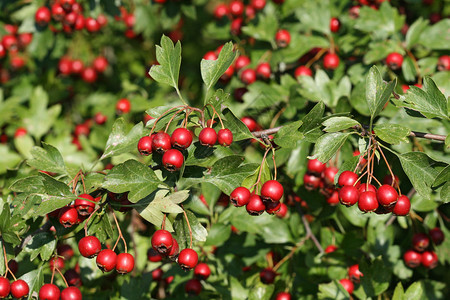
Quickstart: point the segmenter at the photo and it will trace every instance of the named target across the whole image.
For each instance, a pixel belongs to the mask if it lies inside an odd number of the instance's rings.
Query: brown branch
[[[310,238],[312,240],[316,247],[322,255],[324,252],[324,251],[315,235],[313,234],[310,226],[300,206],[297,203],[298,210],[305,228],[306,232],[306,237]]]

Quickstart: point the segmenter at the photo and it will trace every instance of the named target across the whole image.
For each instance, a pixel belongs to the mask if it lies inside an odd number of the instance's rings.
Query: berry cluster
[[[348,269],[348,278],[350,279],[344,278],[339,281],[340,283],[349,294],[352,294],[354,290],[354,284],[359,284],[360,280],[363,275],[363,273],[359,271],[359,266],[360,265],[356,264],[351,266]]]
[[[108,62],[106,58],[102,56],[97,56],[92,62],[90,66],[85,66],[82,60],[78,59],[72,59],[67,56],[63,56],[59,61],[58,65],[58,69],[61,74],[66,76],[70,75],[81,76],[82,80],[88,83],[92,83],[97,82],[98,74],[105,72],[108,66]]]
[[[0,277],[0,298],[7,298],[10,294],[15,298],[19,299],[24,297],[28,295],[29,293],[29,286],[27,282],[21,279],[16,280],[11,283],[9,281],[6,277]]]
[[[187,294],[191,295],[196,296],[200,294],[202,290],[202,286],[201,282],[202,280],[206,281],[210,275],[211,271],[207,263],[199,263],[194,269],[194,278],[193,278],[186,282],[185,286],[185,290]]]
[[[432,269],[436,267],[438,263],[438,257],[436,253],[431,250],[427,250],[430,245],[430,238],[436,246],[441,244],[445,238],[444,234],[440,228],[437,227],[430,230],[428,234],[422,233],[417,233],[413,235],[412,242],[412,249],[406,251],[403,256],[404,261],[407,266],[411,268],[416,268],[421,264],[428,269]]]
[[[304,185],[307,190],[320,190],[321,193],[326,196],[328,204],[332,205],[336,205],[339,203],[338,192],[335,188],[334,179],[339,170],[333,166],[327,166],[326,164],[322,163],[316,159],[310,159],[307,164],[307,173],[303,176]]]
[[[57,217],[61,225],[62,225],[66,228],[72,227],[74,225],[81,223],[87,217],[92,214],[95,208],[95,204],[102,199],[99,197],[95,198],[88,194],[81,194],[76,199],[73,204],[66,206],[54,211],[47,216],[52,217]]]

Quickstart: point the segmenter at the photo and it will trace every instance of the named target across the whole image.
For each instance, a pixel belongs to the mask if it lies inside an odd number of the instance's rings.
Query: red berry
[[[225,128],[226,129],[220,129],[218,132],[218,143],[221,145],[226,147],[231,145],[233,141],[233,135],[231,131],[229,129]]]
[[[121,98],[116,104],[116,110],[118,114],[124,114],[130,112],[131,108],[131,104],[129,100],[125,98]]]
[[[274,281],[277,274],[272,268],[264,268],[260,273],[260,279],[262,283],[267,284],[272,284]]]
[[[210,268],[209,268],[208,264],[204,263],[200,263],[195,267],[194,272],[194,276],[198,278],[198,279],[205,280],[210,276],[211,272]]]
[[[101,113],[102,112],[97,112],[94,116],[94,120],[96,124],[101,125],[103,125],[107,120],[107,116]]]
[[[84,123],[83,124],[79,124],[75,126],[74,135],[77,136],[83,135],[88,136],[90,132],[90,129],[88,125]]]
[[[76,270],[77,269],[68,269],[64,274],[64,276],[69,285],[72,286],[81,287],[82,285],[82,283],[80,275]]]
[[[19,299],[26,296],[29,292],[29,288],[28,284],[24,280],[18,279],[12,283],[10,287],[10,291],[12,296]]]
[[[61,293],[59,289],[56,285],[52,284],[45,284],[40,288],[39,293],[39,299],[42,300],[59,300],[60,298],[60,293]]]
[[[92,258],[96,256],[101,250],[101,244],[99,240],[94,236],[86,236],[79,240],[78,247],[79,250],[81,255],[88,258]]]
[[[353,153],[353,156],[359,156],[361,157],[359,159],[359,163],[362,167],[363,166],[367,163],[367,159],[364,158],[364,156],[360,156],[361,153],[360,152],[359,150],[355,150]]]
[[[152,271],[152,280],[155,281],[161,281],[163,279],[163,275],[164,273],[162,269],[160,268],[158,268]]]
[[[75,24],[78,15],[74,12],[69,12],[71,13],[66,14],[63,21],[63,24],[67,26],[71,26]]]
[[[250,69],[246,69],[241,72],[240,77],[241,80],[244,84],[249,85],[256,81],[256,76],[257,78],[256,72],[255,70],[248,68]]]
[[[27,46],[31,43],[33,36],[33,34],[31,33],[22,33],[18,36],[19,44],[22,48],[23,48]]]
[[[117,255],[117,259],[116,266],[115,265],[116,270],[119,274],[123,274],[130,273],[134,268],[134,256],[128,253],[119,253],[121,254]]]
[[[75,201],[74,205],[79,215],[84,216],[90,215],[94,211],[95,207],[94,199],[91,195],[87,194],[82,194],[78,196],[78,197]]]
[[[238,71],[249,65],[251,62],[249,57],[242,55],[238,57],[235,62],[235,70]]]
[[[353,186],[358,179],[358,175],[355,173],[351,171],[345,171],[341,173],[338,180],[338,185],[343,186]]]
[[[49,9],[46,7],[45,6],[38,8],[38,9],[35,14],[35,19],[36,23],[40,26],[44,26],[48,24],[50,22],[51,18],[51,13]]]
[[[175,258],[179,253],[179,245],[176,239],[174,237],[173,240],[173,244],[168,254],[169,258]]]
[[[291,300],[291,294],[287,292],[280,292],[276,295],[275,300]]]
[[[261,10],[265,7],[266,3],[266,0],[251,0],[250,3],[250,4],[253,8],[257,10]]]
[[[22,127],[20,127],[16,129],[14,136],[16,138],[23,136],[27,134],[27,129]]]
[[[56,21],[60,21],[64,18],[65,14],[65,12],[63,8],[59,3],[56,3],[52,5],[51,10],[52,16]]]
[[[325,182],[325,184],[330,186],[334,185],[334,181],[335,177],[339,171],[339,169],[335,167],[328,167],[323,171],[322,176]]]
[[[411,268],[415,268],[419,266],[421,262],[422,258],[422,254],[419,253],[413,250],[409,250],[405,252],[403,256],[404,262],[407,266]]]
[[[171,144],[171,139],[170,135],[164,132],[159,132],[153,135],[152,136],[152,148],[153,150],[161,153],[165,152],[170,149],[171,149],[172,145]]]
[[[342,204],[347,206],[351,206],[357,203],[359,198],[359,192],[357,188],[353,186],[349,185],[351,186],[344,186],[340,189],[339,194],[339,199]]]
[[[421,262],[424,267],[428,269],[432,269],[436,267],[438,263],[438,258],[435,252],[431,251],[424,251],[426,252],[422,253]]]
[[[64,268],[65,264],[64,259],[60,257],[54,257],[49,260],[49,266],[52,271],[55,268],[60,270]]]
[[[239,187],[235,189],[234,189],[232,193],[230,195],[230,200],[233,205],[237,207],[240,207],[246,205],[250,200],[251,193],[250,192],[246,187]]]
[[[169,252],[173,245],[173,238],[170,232],[165,230],[160,229],[162,230],[157,230],[153,235],[151,241],[152,247],[160,254],[165,254]]]
[[[218,137],[216,131],[212,128],[208,127],[204,127],[206,128],[203,128],[199,135],[199,140],[201,145],[206,146],[213,147],[216,142]]]
[[[5,49],[8,50],[13,51],[17,49],[18,45],[18,41],[16,37],[12,35],[4,35],[2,40],[2,44]]]
[[[340,283],[349,294],[352,294],[354,290],[354,284],[348,279],[342,279],[339,281]]]
[[[294,72],[296,78],[297,77],[303,76],[307,76],[311,77],[312,76],[312,72],[311,69],[305,66],[300,66],[296,68]]]
[[[92,32],[96,32],[100,30],[100,25],[96,19],[89,17],[85,19],[85,26],[87,31]]]
[[[315,175],[306,173],[303,178],[303,182],[306,189],[309,190],[314,190],[319,188],[322,182],[322,179],[319,177]]]
[[[330,24],[330,28],[331,32],[334,32],[335,33],[339,31],[340,27],[340,23],[339,19],[333,17],[332,19],[331,17]]]
[[[439,228],[438,227],[431,229],[429,232],[429,234],[432,240],[435,245],[439,245],[443,242],[445,237],[443,231]]]
[[[150,248],[147,252],[147,257],[149,261],[153,262],[157,262],[161,261],[163,257],[155,250],[152,248]]]
[[[399,184],[399,179],[397,175],[394,175],[394,179],[393,179],[391,175],[386,175],[383,179],[383,184],[393,186],[394,188],[398,188]],[[394,182],[392,181],[394,180]]]
[[[326,247],[324,251],[326,252],[324,253],[330,253],[334,252],[339,248],[335,245],[330,245]]]
[[[263,201],[263,202],[265,205],[265,211],[269,214],[275,214],[280,211],[282,202],[279,202]]]
[[[8,262],[8,267],[13,274],[16,274],[18,270],[19,266],[17,262],[18,261],[16,261],[12,259]],[[73,253],[73,250],[72,251]]]
[[[148,136],[141,137],[138,143],[138,150],[142,156],[143,155],[147,156],[150,155],[152,152],[152,137]]]
[[[325,55],[323,59],[323,65],[325,69],[329,69],[332,70],[336,69],[339,65],[340,61],[339,57],[335,54],[333,53],[329,53]]]
[[[360,278],[364,275],[363,274],[359,269],[359,265],[357,264],[350,266],[348,270],[348,276],[353,282],[358,284],[360,282]]]
[[[163,154],[162,161],[163,166],[169,171],[172,172],[178,171],[182,166],[184,162],[184,157],[182,153],[179,150],[175,149],[169,149]]]
[[[105,71],[108,66],[108,62],[105,57],[101,56],[99,56],[95,58],[93,62],[93,67],[97,72],[102,73]]]
[[[281,204],[280,208],[276,213],[277,217],[281,218],[285,218],[287,214],[288,210],[287,205],[283,203],[279,203]]]
[[[227,82],[225,81],[229,81],[232,77],[234,73],[234,69],[235,70],[233,65],[230,65],[224,73],[220,78],[221,80]]]
[[[352,6],[349,10],[350,17],[354,19],[358,18],[359,16],[360,10],[360,6],[356,5],[357,6]]]
[[[77,221],[78,217],[78,213],[76,209],[72,206],[66,206],[62,208],[61,207],[58,218],[61,225],[62,225],[66,228],[73,226]]]
[[[428,236],[426,234],[422,233],[415,233],[412,239],[412,244],[414,249],[419,252],[422,252],[428,248],[429,244],[430,241]]]
[[[398,198],[398,194],[394,188],[392,186],[388,185],[382,185],[382,186],[378,188],[377,195],[378,200],[381,205],[388,207],[395,204],[396,203]]]
[[[189,147],[191,145],[193,138],[191,131],[185,128],[176,128],[172,134],[171,139],[171,143],[173,147],[177,147],[181,149],[185,149]]]
[[[450,56],[448,55],[442,55],[444,56],[440,56],[437,65],[437,67],[439,71],[446,71],[450,70]]]
[[[275,40],[278,47],[282,48],[286,47],[290,44],[291,38],[290,32],[284,29],[279,29],[281,30],[278,30],[275,36]]]
[[[400,195],[402,196],[399,196],[397,202],[394,207],[393,212],[395,215],[400,216],[405,216],[409,213],[411,205],[410,201],[408,197],[404,195]]]
[[[4,277],[0,277],[0,299],[7,298],[10,292],[11,286],[10,288],[10,283],[8,279]]]
[[[329,205],[334,206],[338,204],[339,202],[339,192],[336,190],[335,189],[332,193],[326,200]]]
[[[214,51],[210,51],[206,53],[203,57],[203,59],[208,60],[216,60],[217,58],[217,56]]]
[[[235,16],[237,16],[237,17],[242,15],[244,11],[244,6],[243,2],[236,0],[235,0],[231,2],[229,6],[230,13]]]
[[[185,287],[185,291],[190,295],[196,296],[200,294],[202,290],[202,286],[200,281],[199,280],[194,278],[187,281]]]
[[[274,180],[270,180],[266,182],[262,185],[261,192],[261,197],[263,200],[267,200],[275,202],[281,201],[280,200],[283,195],[284,191],[283,187],[278,181]]]
[[[108,20],[105,15],[102,14],[98,15],[97,20],[97,21],[101,28],[102,27],[103,27],[107,25],[108,21]]]
[[[241,120],[247,127],[251,132],[258,130],[259,125],[256,122],[253,118],[249,117],[242,117]]]
[[[178,257],[178,263],[181,267],[181,268],[185,270],[189,270],[193,268],[197,265],[198,261],[198,256],[197,252],[192,249],[188,248],[186,248],[181,251]]]
[[[362,182],[358,188],[358,191],[361,193],[368,191],[370,191],[376,193],[377,193],[377,190],[375,186],[371,184],[363,183]]]
[[[66,11],[70,11],[72,9],[72,5],[74,4],[76,0],[60,0],[60,3],[62,6]]]
[[[112,250],[108,249],[104,249],[98,253],[96,260],[96,265],[97,263],[98,268],[104,272],[109,272],[113,270],[116,266],[117,260],[117,254]]]
[[[263,80],[269,79],[271,75],[271,68],[269,63],[265,62],[261,63],[257,66],[255,71],[258,78],[259,78]]]
[[[262,214],[265,210],[266,208],[264,203],[260,197],[259,195],[253,194],[255,195],[251,195],[249,201],[246,206],[246,209],[249,214],[253,216],[257,216]]]
[[[71,67],[72,73],[79,74],[81,73],[84,68],[84,65],[82,61],[78,59],[76,59],[71,62]]]
[[[390,69],[395,70],[400,69],[402,65],[403,61],[403,56],[400,54],[396,52],[392,52],[394,53],[390,53],[386,58],[386,63]]]
[[[81,291],[76,287],[72,286],[64,289],[61,293],[61,300],[81,300],[82,298],[82,296]]]
[[[229,9],[227,5],[222,3],[221,3],[217,5],[214,10],[214,14],[215,18],[220,19],[229,14]]]
[[[361,192],[358,201],[358,207],[361,211],[366,212],[370,212],[374,211],[378,208],[379,204],[377,198],[377,194],[371,191]]]
[[[83,15],[79,14],[76,19],[74,28],[77,30],[82,30],[85,26],[85,19]]]

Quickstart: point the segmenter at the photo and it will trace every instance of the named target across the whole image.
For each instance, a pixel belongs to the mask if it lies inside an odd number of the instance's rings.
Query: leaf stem
[[[118,230],[118,232],[119,236],[117,241],[113,248],[113,252],[116,247],[119,239],[123,239],[122,240],[124,244],[125,249],[125,253],[127,253],[127,244],[122,234],[118,221],[114,212],[111,207],[110,207],[115,223]]]

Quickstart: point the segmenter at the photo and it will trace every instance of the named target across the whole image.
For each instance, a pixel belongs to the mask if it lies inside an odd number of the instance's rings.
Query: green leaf
[[[223,113],[224,117],[224,124],[227,128],[231,130],[233,134],[233,141],[238,141],[246,139],[250,139],[254,138],[254,137],[245,124],[238,118],[237,118],[229,108],[225,108],[222,113]]]
[[[380,73],[377,67],[373,66],[370,70],[368,75],[366,79],[366,98],[370,112],[371,112],[371,118],[374,119],[382,110],[384,106],[388,101],[395,86],[397,81],[395,79],[386,85],[383,81]]]
[[[322,125],[326,127],[323,130],[330,133],[339,131],[344,130],[350,128],[354,126],[360,125],[361,124],[357,121],[348,117],[331,117],[323,122]]]
[[[32,148],[31,153],[33,158],[27,161],[28,164],[36,169],[61,174],[67,174],[66,166],[65,166],[63,158],[58,149],[46,143],[42,142],[42,148],[36,146]]]
[[[350,132],[346,133],[337,132],[333,133],[328,133],[321,136],[317,141],[315,145],[313,155],[310,159],[317,159],[324,163],[328,162],[335,154],[345,142],[350,134],[353,134]]]
[[[401,95],[399,101],[395,101],[398,105],[417,111],[423,115],[428,118],[439,118],[447,120],[450,120],[448,113],[448,102],[445,97],[430,77],[425,77],[424,80],[422,89],[421,89],[412,85],[405,95]]]
[[[434,50],[441,50],[445,51],[449,49],[448,27],[450,29],[450,19],[445,18],[433,25],[426,28],[421,34],[419,39],[419,43],[427,48]]]
[[[404,23],[404,18],[406,17],[400,15],[397,9],[392,7],[387,1],[380,6],[378,10],[374,10],[368,6],[363,6],[361,7],[359,16],[354,26],[355,28],[365,32],[370,32],[374,36],[373,39],[387,39],[387,37],[395,33],[399,30]]]
[[[15,192],[22,193],[20,192],[35,193],[41,193],[44,191],[44,187],[41,176],[35,175],[16,180],[10,187],[11,190]]]
[[[284,100],[286,101],[289,96],[289,90],[282,86],[273,82],[269,84],[264,82],[257,81],[248,86],[248,91],[244,94],[243,99],[247,107],[254,109],[263,109],[274,106],[276,104]]]
[[[15,151],[11,151],[7,145],[0,145],[0,174],[4,174],[7,170],[8,169],[15,167],[22,159],[20,155],[18,155]]]
[[[350,299],[348,292],[346,291],[338,281],[332,281],[332,282],[325,284],[319,284],[319,291],[318,298],[321,299],[335,299],[337,300]]]
[[[247,35],[252,37],[258,40],[264,41],[272,43],[274,41],[276,32],[278,28],[278,22],[275,14],[262,14],[258,15],[257,23],[251,22],[246,26],[242,27],[242,32]]]
[[[422,285],[421,282],[415,282],[409,286],[406,291],[404,295],[403,299],[422,299],[423,291]]]
[[[369,265],[364,261],[360,264],[360,270],[365,275],[361,277],[361,284],[368,298],[369,297],[374,297],[381,294],[388,289],[390,280],[392,275],[390,268],[386,266],[382,259],[380,257],[376,259]]]
[[[216,60],[208,60],[202,59],[201,64],[200,62],[201,68],[201,75],[204,82],[207,88],[207,91],[211,89],[230,66],[233,62],[236,56],[236,52],[233,50],[233,46],[232,42],[227,42],[223,47]]]
[[[306,138],[309,134],[312,134],[314,130],[319,128],[321,127],[322,117],[324,113],[325,109],[325,104],[322,102],[318,102],[309,113],[305,116],[304,116],[302,120],[303,124],[300,128],[299,131],[305,135]]]
[[[41,194],[42,201],[36,211],[36,215],[42,216],[66,205],[76,199],[76,197],[71,191],[68,185],[49,176],[45,174],[41,173],[39,175],[41,176],[45,191],[45,194]]]
[[[392,297],[392,300],[403,300],[404,294],[404,290],[401,282],[398,282],[398,283],[394,291],[394,293]]]
[[[431,187],[435,180],[439,172],[434,168],[437,164],[437,162],[430,158],[427,154],[420,152],[410,152],[398,155],[403,169],[418,193],[420,195],[426,199],[430,199],[431,191],[432,193]]]
[[[30,261],[34,260],[40,254],[41,260],[45,261],[49,260],[52,256],[56,247],[56,240],[53,234],[46,232],[42,232],[33,236],[30,242],[26,245],[25,250],[26,252],[30,253]]]
[[[432,183],[432,187],[437,187],[447,182],[450,182],[450,165],[447,165],[436,177],[436,178],[433,184]]]
[[[112,227],[111,223],[108,217],[108,214],[104,213],[97,213],[91,220],[88,225],[87,230],[88,228],[88,234],[95,235],[101,241],[99,242],[105,243],[108,239],[112,239],[114,236],[114,231]]]
[[[113,156],[129,152],[137,148],[137,144],[139,140],[143,135],[143,126],[142,122],[138,123],[132,128],[128,134],[125,133],[126,124],[124,118],[120,118],[115,121],[105,147],[105,150],[100,160]]]
[[[408,56],[404,58],[404,60],[401,67],[403,76],[407,82],[412,82],[416,81],[417,72],[412,59]]]
[[[221,223],[216,223],[211,226],[211,227],[209,231],[208,237],[205,243],[205,246],[214,246],[219,247],[225,243],[229,238],[231,235],[231,229],[230,225],[225,225]]]
[[[14,145],[15,147],[22,156],[26,158],[31,158],[31,150],[35,145],[34,141],[30,135],[27,134],[16,138],[14,138]]]
[[[388,143],[393,144],[397,144],[401,142],[405,142],[408,143],[409,141],[408,137],[411,131],[409,128],[396,124],[389,124],[383,123],[385,124],[380,124],[375,126],[374,129],[376,135],[382,140]]]
[[[248,300],[270,300],[273,293],[275,288],[274,284],[264,284],[258,280],[257,280],[255,284],[249,288],[249,295]]]
[[[156,81],[160,83],[168,84],[176,89],[178,89],[179,72],[181,64],[181,43],[177,42],[175,46],[169,37],[163,35],[161,39],[160,46],[156,45],[156,58],[159,64],[160,65],[153,65],[149,71],[149,75]]]
[[[151,168],[135,160],[131,159],[115,166],[105,177],[105,180],[102,186],[104,188],[115,193],[120,193],[129,192],[128,198],[131,202],[135,203],[141,199],[149,195],[156,190],[161,183]]]
[[[10,210],[9,205],[8,203],[4,203],[2,209],[2,211],[0,215],[0,233],[3,233],[11,230],[10,225],[11,214]]]
[[[41,264],[38,268],[31,271],[23,275],[18,279],[21,279],[28,283],[29,289],[28,300],[33,299],[34,299],[33,295],[36,295],[44,284],[44,264]]]
[[[415,21],[409,28],[406,35],[405,40],[406,46],[409,50],[410,49],[416,44],[420,41],[420,36],[425,29],[426,29],[429,22],[428,20],[425,20],[421,17]]]
[[[326,1],[305,1],[301,3],[299,9],[295,10],[296,16],[305,27],[313,30],[318,31],[326,35],[330,35],[330,30],[329,21],[331,17],[330,10],[330,4],[328,0]]]
[[[161,227],[164,215],[160,208],[164,204],[163,200],[169,191],[167,190],[160,189],[146,198],[139,202],[135,208],[138,212],[144,219],[158,227]],[[171,223],[169,219],[166,218],[165,229],[172,232],[174,231]],[[171,205],[170,203],[165,205]]]
[[[298,141],[303,139],[304,137],[302,133],[298,130],[300,126],[304,123],[300,120],[301,121],[296,121],[283,126],[277,133],[275,137],[274,142],[279,146],[283,148],[295,148],[297,144]]]
[[[231,299],[242,300],[247,300],[248,298],[248,289],[244,288],[240,282],[237,278],[233,276],[229,276],[230,285],[231,295]]]
[[[199,242],[203,242],[207,240],[208,233],[206,229],[198,220],[194,213],[186,209],[186,215],[189,221],[189,224],[192,231],[193,244],[195,241]],[[176,231],[177,235],[179,238],[180,248],[183,244],[188,249],[190,242],[190,238],[189,227],[187,223],[186,218],[183,214],[178,215],[174,224]]]

